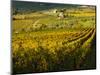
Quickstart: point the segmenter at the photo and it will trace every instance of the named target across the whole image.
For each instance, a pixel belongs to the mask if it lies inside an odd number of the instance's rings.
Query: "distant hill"
[[[73,7],[74,8],[80,5],[65,4],[49,3],[37,2],[33,2],[19,1],[12,1],[12,7],[15,9],[17,9],[21,11],[33,10],[37,11],[41,10],[45,10],[55,8],[72,8]]]

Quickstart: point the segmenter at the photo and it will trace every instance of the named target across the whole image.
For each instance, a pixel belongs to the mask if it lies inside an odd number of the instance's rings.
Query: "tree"
[[[17,9],[13,8],[12,13],[14,15],[18,14],[18,9],[16,8]]]

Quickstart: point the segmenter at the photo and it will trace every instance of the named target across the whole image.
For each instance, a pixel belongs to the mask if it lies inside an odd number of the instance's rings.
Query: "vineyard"
[[[13,65],[13,69],[15,74],[24,73],[30,73],[49,72],[74,70],[95,69],[96,63],[95,55],[96,43],[96,37],[95,18],[95,10],[91,8],[88,8],[88,11],[86,8],[80,11],[77,7],[77,12],[74,11],[76,10],[70,9],[69,10],[64,12],[65,13],[65,17],[64,18],[60,18],[55,14],[46,12],[49,10],[38,12],[33,12],[29,14],[19,14],[13,15],[12,28],[12,49]]]

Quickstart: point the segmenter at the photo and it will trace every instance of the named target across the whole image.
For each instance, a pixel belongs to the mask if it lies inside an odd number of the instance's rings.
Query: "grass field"
[[[28,13],[23,14],[17,13],[18,14],[13,14],[12,19],[13,19],[12,24],[12,52],[13,66],[13,70],[14,74],[25,73],[31,73],[48,72],[61,71],[76,70],[95,69],[96,67],[96,28],[95,17],[96,19],[95,12],[95,7],[81,7],[77,8],[65,9],[63,18],[59,16],[60,11],[57,11],[57,13],[53,13],[54,9],[52,9]],[[62,10],[63,8],[62,9],[60,8],[59,10]]]

